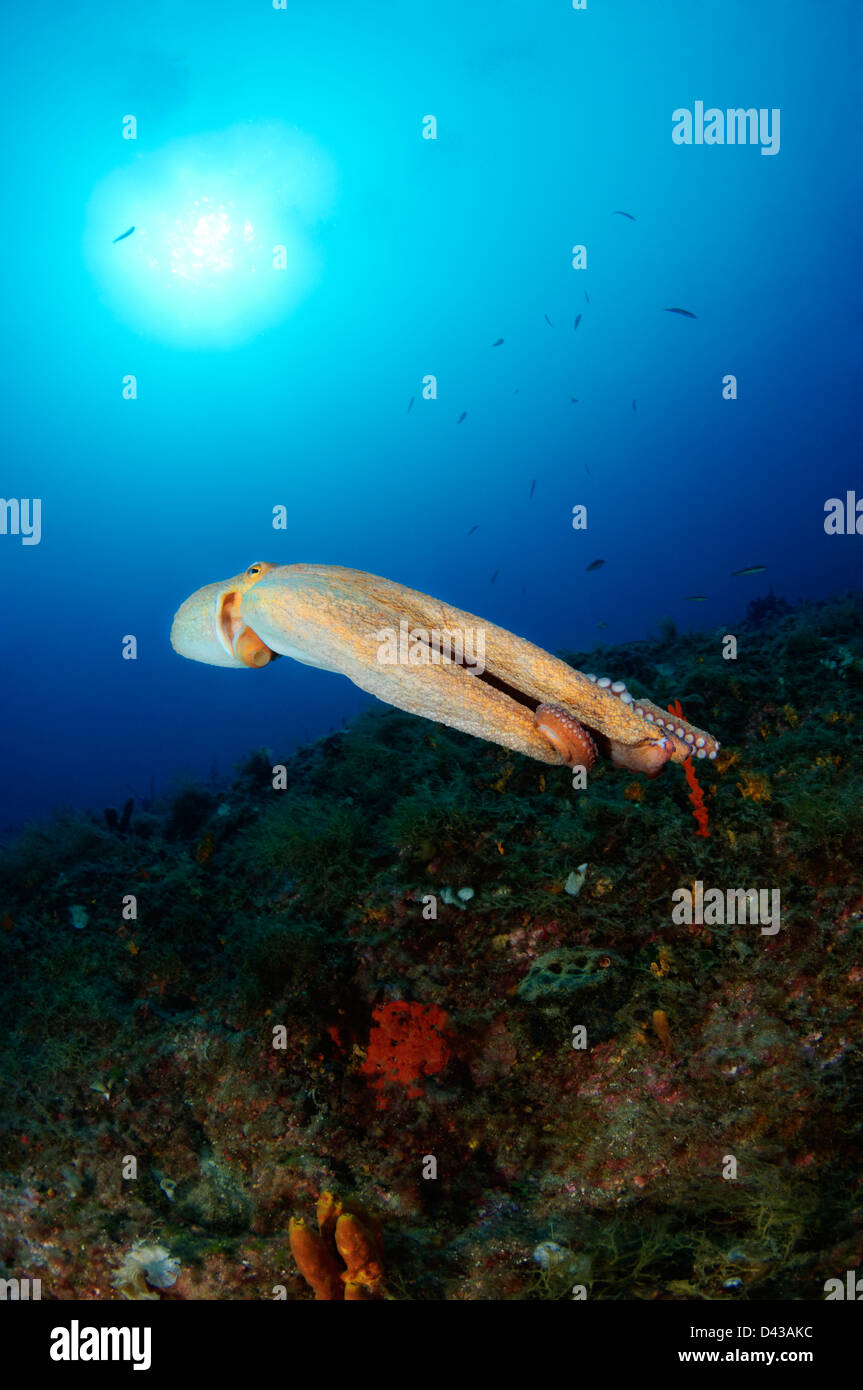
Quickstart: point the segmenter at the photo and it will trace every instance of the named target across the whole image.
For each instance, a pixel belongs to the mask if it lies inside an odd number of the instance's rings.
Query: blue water
[[[862,537],[824,535],[824,501],[863,484],[859,463],[860,276],[859,57],[863,18],[858,4],[738,0],[712,7],[680,3],[533,4],[452,0],[429,6],[295,3],[279,12],[261,4],[87,5],[18,11],[4,20],[3,497],[42,499],[41,543],[1,534],[4,825],[64,804],[100,808],[229,768],[248,749],[266,744],[285,754],[372,702],[341,678],[281,660],[260,673],[219,670],[181,660],[167,642],[173,611],[192,590],[262,560],[336,563],[386,575],[560,650],[642,638],[667,614],[679,625],[738,632],[750,600],[773,591],[792,602],[859,584]],[[672,111],[699,102],[781,111],[781,149],[673,143]],[[284,272],[260,260],[274,243],[289,247]],[[572,506],[588,506],[588,531],[572,530]],[[587,245],[587,269],[571,269],[573,245]],[[725,374],[737,375],[738,400],[722,400]],[[288,529],[273,531],[272,507],[288,507]],[[438,399],[422,400],[422,378],[436,375]],[[125,635],[137,637],[138,660],[121,659]],[[421,138],[425,116],[437,117],[437,140]],[[126,115],[137,117],[137,140],[121,138]],[[227,207],[228,230],[200,208]],[[137,400],[122,399],[127,375],[137,378]],[[767,573],[729,578],[754,563]]]

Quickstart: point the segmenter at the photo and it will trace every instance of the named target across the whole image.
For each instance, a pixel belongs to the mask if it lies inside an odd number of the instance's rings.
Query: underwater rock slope
[[[597,764],[584,791],[573,790],[572,774],[399,712],[376,711],[287,761],[274,789],[275,755],[255,753],[226,788],[184,787],[167,805],[36,825],[3,851],[0,920],[3,1019],[0,1166],[0,1276],[41,1278],[43,1297],[266,1298],[311,1296],[291,1252],[289,1230],[308,1229],[321,1193],[338,1192],[347,1212],[383,1233],[383,1277],[387,1298],[558,1298],[579,1284],[594,1298],[812,1298],[859,1261],[861,886],[858,866],[863,830],[863,625],[859,603],[850,597],[786,612],[783,605],[740,632],[738,660],[723,660],[719,634],[662,637],[601,652],[566,654],[574,666],[608,673],[717,732],[723,745],[715,764],[668,768],[655,783]]]

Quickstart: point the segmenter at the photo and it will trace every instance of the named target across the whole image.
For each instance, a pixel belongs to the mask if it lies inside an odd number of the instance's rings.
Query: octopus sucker
[[[598,756],[597,746],[589,731],[568,713],[555,705],[541,704],[536,711],[537,727],[549,740],[569,767],[583,766],[587,771],[592,767]]]
[[[669,759],[683,763],[697,748],[697,757],[713,757],[718,746],[712,736],[640,698],[636,704],[623,682],[584,674],[524,639],[469,613],[384,578],[336,566],[301,564],[279,566],[259,563],[231,579],[200,588],[176,612],[170,641],[180,655],[211,664],[251,670],[281,655],[340,674],[384,702],[550,764],[588,762],[589,751],[609,753],[615,764],[654,775]],[[409,660],[397,655],[401,632],[412,634]]]
[[[665,737],[658,740],[646,742],[640,745],[632,746],[619,743],[611,745],[611,758],[615,765],[635,772],[639,772],[651,778],[657,776],[672,757],[674,750],[672,742],[669,738]]]
[[[248,666],[256,668],[267,664],[276,658],[278,654],[274,652],[263,643],[256,633],[248,626],[243,626],[237,635],[233,645],[234,652],[238,659]]]
[[[632,706],[636,715],[647,723],[663,730],[664,738],[671,740],[672,756],[674,761],[683,762],[694,753],[696,757],[715,759],[721,745],[710,736],[676,715],[672,715],[646,699],[640,698],[636,701],[621,680],[613,682],[607,677],[598,678],[594,673],[588,673],[587,679],[602,689],[607,689],[624,703]],[[621,763],[622,766],[631,766],[631,763]]]

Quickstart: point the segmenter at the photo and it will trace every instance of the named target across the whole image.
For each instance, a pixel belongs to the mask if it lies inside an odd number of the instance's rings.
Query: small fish
[[[470,535],[476,532],[479,524],[475,524],[475,525],[471,527],[467,534]]]
[[[548,325],[553,327],[553,325],[547,314],[544,315],[545,320]]]
[[[536,481],[535,478],[531,484],[529,495],[529,499],[533,497],[535,491]]]
[[[632,403],[632,409],[633,413],[637,413],[637,407],[636,400],[637,399],[633,398]]]
[[[571,403],[579,403],[579,398],[570,398]]]
[[[731,573],[731,577],[738,577],[765,572],[768,567],[764,565],[755,565]]]
[[[683,308],[675,307],[664,308],[664,312],[669,312],[695,319],[697,316],[693,313]]]
[[[580,313],[575,317],[574,326],[574,331],[577,330],[582,319],[582,314]]]
[[[694,595],[690,596],[684,596],[684,601],[696,602],[698,603],[706,601],[706,596],[698,595]]]
[[[513,393],[514,395],[519,393],[520,388],[515,388],[514,392]]]
[[[605,562],[604,559],[596,559],[585,568],[587,572],[595,571],[603,566]]]
[[[498,346],[503,345],[504,341],[503,337],[498,339],[492,344],[493,348]]]
[[[461,424],[465,420],[467,413],[466,411],[463,411],[457,420],[457,424]]]
[[[494,584],[500,571],[496,569],[491,576],[490,581],[491,584]]]
[[[585,289],[584,293],[586,302],[589,306],[591,302],[589,298],[588,292]]]
[[[131,235],[135,230],[135,226],[133,225],[126,231],[119,236],[113,239],[112,244],[116,244]]]
[[[615,210],[611,215],[619,215],[624,217],[630,220],[636,220],[634,216],[625,211],[621,210]]]
[[[603,621],[596,624],[596,628],[600,630],[604,629],[608,626],[606,622]]]
[[[410,399],[407,409],[407,413],[410,413],[415,398],[413,395]]]

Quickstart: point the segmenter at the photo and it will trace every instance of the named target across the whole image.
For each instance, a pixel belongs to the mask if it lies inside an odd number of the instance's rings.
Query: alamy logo
[[[675,890],[672,895],[675,906],[672,912],[672,921],[676,924],[720,925],[754,923],[761,924],[761,935],[775,935],[781,927],[781,897],[779,889],[729,889],[709,888],[705,891],[703,881],[694,881],[692,889],[682,888]]]
[[[24,545],[39,545],[41,538],[41,499],[15,498],[0,498],[0,535],[20,535]]]
[[[41,1300],[41,1280],[25,1278],[19,1280],[16,1276],[8,1279],[0,1278],[0,1300],[4,1301],[33,1300]]]
[[[147,1327],[110,1327],[80,1326],[78,1319],[72,1319],[69,1327],[57,1326],[51,1332],[50,1358],[55,1361],[132,1361],[134,1371],[149,1369],[151,1364],[151,1329]]]
[[[831,1278],[826,1280],[824,1285],[825,1301],[845,1300],[854,1301],[863,1301],[863,1278],[857,1279],[855,1271],[847,1270],[844,1284],[840,1278]]]
[[[673,112],[672,140],[679,145],[745,145],[761,145],[761,155],[774,155],[780,152],[780,108],[731,108],[724,110],[713,107],[705,110],[703,100],[694,102],[694,111],[680,107]]]
[[[479,676],[485,671],[485,636],[483,630],[466,628],[446,629],[411,627],[406,619],[401,619],[398,633],[393,628],[381,629],[376,634],[379,645],[377,659],[380,664],[413,666],[451,664],[462,666],[472,674]]]
[[[824,505],[825,514],[824,529],[827,535],[863,535],[863,498],[858,500],[854,491],[848,490],[844,498],[829,498]]]

